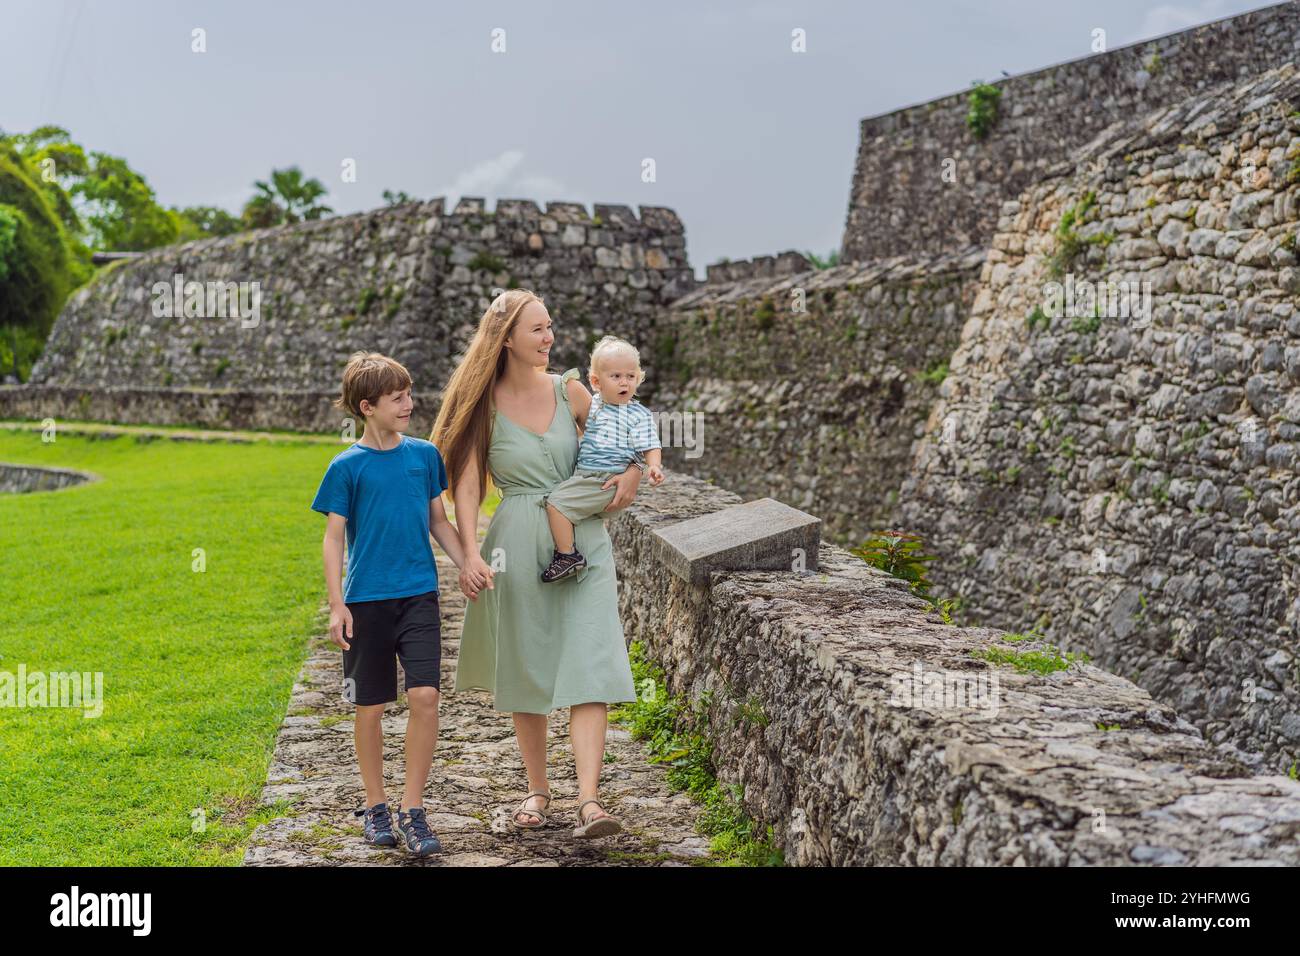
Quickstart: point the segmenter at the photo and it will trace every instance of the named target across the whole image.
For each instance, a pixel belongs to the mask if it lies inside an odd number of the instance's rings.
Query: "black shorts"
[[[393,702],[397,699],[396,662],[400,659],[405,676],[405,689],[427,685],[440,689],[440,610],[437,590],[418,595],[348,604],[353,620],[351,648],[343,651],[344,698],[358,705],[369,705]]]

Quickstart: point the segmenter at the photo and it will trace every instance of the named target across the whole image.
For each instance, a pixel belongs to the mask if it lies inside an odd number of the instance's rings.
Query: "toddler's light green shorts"
[[[607,515],[617,513],[603,511],[617,493],[617,484],[602,490],[602,486],[610,477],[617,477],[616,472],[577,468],[573,476],[561,482],[539,502],[543,508],[549,503],[572,522],[576,523],[589,517]]]

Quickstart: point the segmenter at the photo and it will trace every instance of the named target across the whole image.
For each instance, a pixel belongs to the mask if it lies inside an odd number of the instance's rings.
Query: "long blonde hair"
[[[492,388],[504,372],[509,356],[504,344],[514,328],[523,309],[531,302],[543,303],[542,297],[529,290],[516,288],[501,293],[486,310],[464,357],[454,370],[442,394],[441,404],[430,439],[438,448],[444,460],[450,486],[446,492],[453,505],[455,487],[470,461],[476,457],[479,464],[479,503],[483,503],[493,486],[487,465],[493,424]]]

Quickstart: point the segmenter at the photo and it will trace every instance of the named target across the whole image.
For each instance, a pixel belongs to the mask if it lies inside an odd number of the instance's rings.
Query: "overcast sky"
[[[669,206],[683,218],[692,265],[795,249],[828,253],[841,239],[861,118],[969,88],[971,81],[1024,72],[1089,54],[1093,29],[1104,28],[1109,49],[1270,4],[1240,0],[946,0],[803,2],[512,2],[508,3],[362,2],[0,0],[0,129],[18,133],[46,123],[65,126],[85,147],[121,155],[145,175],[165,205],[220,205],[237,212],[257,179],[292,163],[325,182],[337,213],[381,206],[384,188],[420,196],[519,198]],[[791,30],[806,30],[807,53],[791,53]],[[341,182],[342,162],[356,160],[357,182]],[[642,160],[655,159],[657,181],[642,182]],[[194,29],[205,30],[206,53],[192,52]],[[496,28],[504,31],[505,53],[491,50]]]

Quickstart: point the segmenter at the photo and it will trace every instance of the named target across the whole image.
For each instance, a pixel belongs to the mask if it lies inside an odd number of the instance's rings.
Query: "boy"
[[[354,742],[366,796],[363,833],[368,844],[391,847],[398,845],[384,791],[382,719],[385,704],[397,700],[395,654],[403,666],[409,710],[406,738],[406,781],[395,827],[412,853],[422,857],[442,849],[427,823],[422,802],[436,743],[440,694],[440,622],[437,573],[429,532],[459,568],[464,561],[459,537],[447,518],[440,496],[448,482],[441,453],[431,442],[405,436],[413,406],[410,375],[399,362],[378,353],[357,352],[344,369],[341,396],[333,403],[365,423],[361,439],[331,460],[311,507],[328,517],[322,552],[329,599],[331,640],[343,649],[344,697],[356,705]],[[347,546],[346,592],[341,585],[345,534]]]

